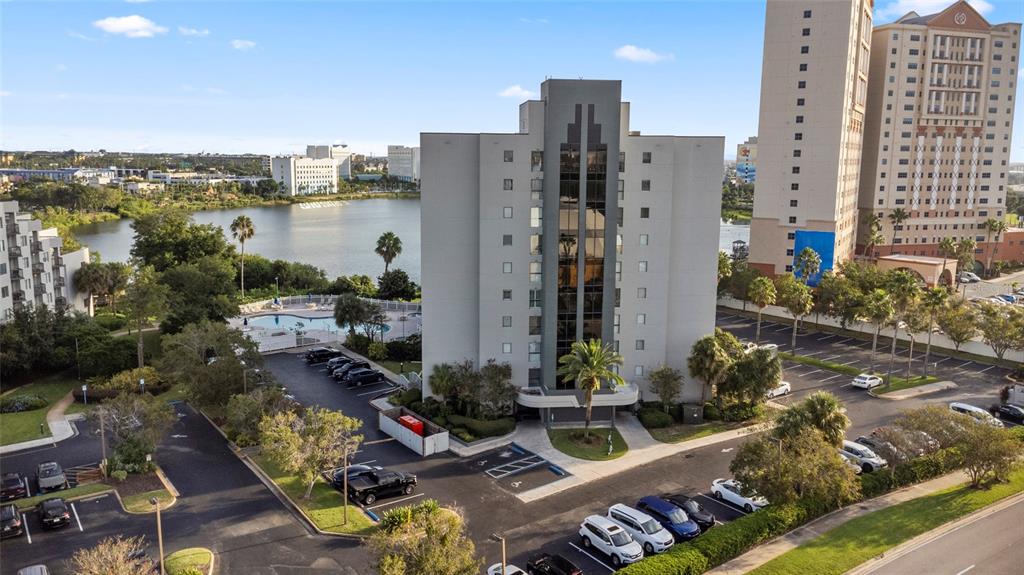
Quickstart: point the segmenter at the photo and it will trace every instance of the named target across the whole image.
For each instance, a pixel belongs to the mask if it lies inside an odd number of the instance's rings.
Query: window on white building
[[[503,267],[502,267],[504,275],[505,274],[511,274],[512,272],[512,262],[503,262]]]
[[[502,353],[505,354],[511,354],[512,352],[512,344],[509,342],[504,342],[502,345]]]

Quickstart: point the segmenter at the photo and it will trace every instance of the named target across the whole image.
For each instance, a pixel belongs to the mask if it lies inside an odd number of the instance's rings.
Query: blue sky
[[[416,144],[420,131],[505,132],[517,129],[518,104],[547,77],[622,79],[624,98],[632,102],[632,127],[648,133],[727,136],[727,156],[734,155],[736,144],[757,131],[764,1],[717,0],[644,3],[624,2],[399,3],[395,2],[131,2],[0,2],[0,149],[84,149],[282,153],[300,151],[308,143],[347,143],[359,151],[382,154],[389,143]],[[927,14],[948,4],[948,0],[876,0],[876,22],[890,21],[910,8]],[[1024,21],[1022,0],[977,0],[990,22]],[[1017,110],[1013,160],[1024,161],[1024,110]]]

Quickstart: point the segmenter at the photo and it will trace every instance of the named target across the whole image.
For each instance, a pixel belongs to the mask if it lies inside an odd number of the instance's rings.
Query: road
[[[909,553],[870,572],[879,575],[903,575],[911,573],[926,573],[934,575],[1002,575],[1021,572],[1024,561],[1024,531],[1021,527],[1024,522],[1024,499],[1009,507],[949,532],[918,547]]]

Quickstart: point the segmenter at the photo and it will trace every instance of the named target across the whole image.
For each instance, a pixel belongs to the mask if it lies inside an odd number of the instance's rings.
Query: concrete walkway
[[[919,484],[900,489],[864,502],[858,503],[823,516],[768,543],[761,545],[734,559],[718,567],[707,572],[716,575],[741,575],[853,519],[890,506],[918,498],[939,491],[960,485],[968,481],[967,475],[962,472],[956,472]]]
[[[736,429],[688,441],[672,444],[659,442],[651,436],[636,417],[622,412],[616,416],[616,427],[630,448],[622,457],[608,461],[590,461],[574,458],[558,450],[552,446],[542,422],[520,422],[515,433],[510,439],[519,445],[541,456],[570,473],[569,477],[517,494],[517,498],[525,502],[531,502],[589,482],[605,478],[663,458],[706,446],[739,438],[759,430],[761,426],[757,425]],[[595,429],[595,433],[601,433],[602,429]]]
[[[77,431],[64,414],[66,410],[74,401],[74,396],[70,392],[51,407],[46,414],[46,420],[52,436],[8,445],[0,446],[0,454],[4,454],[39,447],[52,445],[58,442],[75,436]]]

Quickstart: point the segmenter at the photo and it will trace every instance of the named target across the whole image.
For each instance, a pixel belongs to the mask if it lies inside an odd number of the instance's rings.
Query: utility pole
[[[165,575],[164,554],[162,535],[162,526],[161,521],[159,500],[154,497],[149,499],[149,502],[156,507],[156,512],[158,535],[158,543],[160,558],[160,574]]]
[[[489,537],[494,541],[501,543],[501,575],[507,575],[506,548],[505,538],[496,534],[492,533]]]

